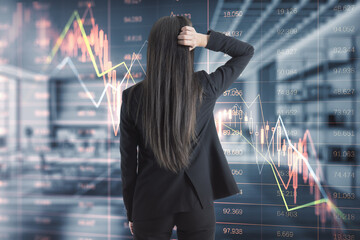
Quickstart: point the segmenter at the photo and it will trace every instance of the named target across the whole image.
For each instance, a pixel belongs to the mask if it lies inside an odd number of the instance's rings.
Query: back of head
[[[166,16],[159,19],[153,26],[148,37],[147,60],[147,65],[146,76],[143,83],[144,88],[142,98],[143,116],[142,120],[145,131],[146,144],[150,146],[160,166],[175,173],[188,166],[189,162],[189,155],[191,151],[191,144],[196,141],[195,125],[196,125],[196,104],[199,99],[201,101],[202,90],[199,82],[194,79],[194,51],[190,51],[188,46],[178,45],[178,36],[183,26],[192,26],[191,20],[180,16],[170,17]]]
[[[147,64],[153,65],[159,63],[165,64],[169,67],[176,62],[178,64],[182,64],[182,68],[186,64],[193,66],[193,62],[194,52],[189,50],[186,46],[179,45],[177,42],[177,37],[181,30],[182,26],[192,26],[191,21],[185,17],[179,16],[173,17],[165,16],[156,21],[153,26],[150,32],[148,39]]]

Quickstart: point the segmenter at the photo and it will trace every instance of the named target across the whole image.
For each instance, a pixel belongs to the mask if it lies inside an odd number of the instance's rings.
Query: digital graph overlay
[[[77,10],[75,10],[69,19],[46,60],[47,63],[46,68],[52,62],[56,54],[60,50],[66,56],[50,75],[53,75],[68,65],[78,80],[89,98],[96,108],[98,108],[106,92],[108,107],[115,136],[117,136],[119,125],[119,119],[121,103],[121,94],[124,89],[128,87],[130,77],[133,83],[136,83],[131,73],[131,69],[136,59],[145,75],[146,73],[139,60],[139,56],[147,41],[144,42],[137,54],[133,53],[131,59],[130,68],[124,61],[112,67],[112,63],[109,58],[109,44],[106,33],[96,24],[92,12],[91,5],[89,3],[81,19]],[[90,60],[96,73],[97,77],[103,77],[104,85],[104,89],[100,97],[98,102],[95,101],[81,78],[79,73],[70,57],[77,57],[80,49],[81,55],[78,59],[82,62],[86,62]],[[83,24],[88,12],[90,13],[92,27],[89,37],[86,33]],[[116,69],[121,66],[125,66],[126,72],[121,81],[117,81]],[[99,70],[95,57],[98,57],[100,68]],[[126,78],[127,80],[125,87],[123,83]],[[114,113],[116,113],[117,119],[114,118]],[[73,30],[70,30],[71,25],[73,25]],[[111,92],[107,91],[111,88]]]
[[[292,143],[282,119],[281,115],[278,116],[275,126],[270,128],[269,123],[265,122],[262,107],[261,96],[258,94],[252,102],[247,103],[243,97],[242,91],[234,88],[225,91],[223,95],[228,96],[239,96],[244,106],[244,110],[240,104],[235,104],[232,108],[219,111],[215,114],[216,124],[219,137],[226,135],[233,135],[241,136],[254,150],[259,173],[261,175],[265,162],[270,165],[275,180],[285,207],[287,211],[293,211],[315,205],[315,214],[320,217],[322,224],[325,225],[327,213],[333,213],[332,217],[341,225],[343,224],[335,216],[336,213],[342,220],[347,220],[343,212],[337,208],[322,185],[321,180],[325,181],[312,138],[309,130],[305,131],[303,138],[299,138],[298,142]],[[299,184],[299,175],[302,175],[304,184],[308,184],[310,193],[314,195],[315,200],[311,202],[303,204],[290,208],[288,203],[285,198],[282,188],[286,190],[291,186],[294,192],[293,197],[294,204],[297,204],[297,191]],[[255,124],[251,108],[255,103],[259,104],[262,119],[261,126]],[[283,164],[288,168],[289,174],[287,182],[283,178],[278,170]],[[309,162],[309,147],[312,155],[316,160],[317,167],[315,172]],[[245,133],[251,136],[251,141],[246,137]],[[258,156],[260,156],[263,161],[259,163]]]
[[[258,100],[260,104],[262,121],[262,126],[255,126],[254,120],[251,111],[243,111],[239,105],[235,105],[233,108],[219,112],[216,117],[219,135],[223,134],[223,126],[227,129],[235,132],[243,138],[250,145],[254,148],[258,160],[258,155],[265,160],[258,165],[260,174],[265,163],[269,164],[271,168],[285,206],[287,211],[291,211],[315,205],[315,214],[320,215],[323,225],[326,220],[326,213],[333,212],[345,219],[343,213],[335,206],[322,186],[319,180],[323,177],[317,156],[316,159],[318,166],[315,173],[309,162],[308,153],[308,144],[316,157],[315,148],[308,130],[305,132],[304,137],[297,142],[293,144],[289,138],[281,116],[279,116],[275,126],[270,129],[269,124],[264,120],[260,95],[258,95],[249,105],[242,97],[242,93],[235,89],[226,91],[233,96],[239,96],[243,101],[247,109],[251,108],[254,103]],[[95,101],[87,89],[70,57],[66,57],[56,68],[56,71],[60,70],[67,64],[68,64],[95,107],[98,107],[106,92],[108,99],[109,109],[116,110],[118,116],[121,103],[121,93],[120,89],[126,77],[135,83],[130,71],[133,63],[136,59],[145,73],[138,58],[139,53],[132,56],[130,67],[128,68],[125,61],[113,66],[108,57],[109,48],[107,36],[102,29],[99,30],[92,15],[91,6],[89,6],[84,14],[84,18],[80,18],[78,11],[75,10],[69,19],[56,43],[47,59],[49,65],[60,48],[61,53],[64,53],[76,58],[79,48],[81,52],[80,61],[86,62],[88,55],[98,77],[103,77],[104,81],[105,87],[98,102]],[[309,185],[310,193],[314,195],[314,201],[291,208],[289,208],[284,196],[281,186],[285,189],[290,188],[290,182],[294,192],[294,204],[296,204],[298,196],[297,193],[299,174],[302,174],[303,181]],[[289,178],[286,184],[278,169],[283,163],[286,158],[289,171]],[[83,24],[87,12],[90,12],[92,27],[90,36],[86,35]],[[115,69],[123,65],[125,67],[126,73],[121,82],[117,83]],[[244,136],[242,126],[246,124],[250,135],[256,141],[251,141]],[[237,123],[241,130],[235,129],[225,123],[226,118],[235,121],[235,126]],[[114,98],[118,100],[111,101],[107,88],[112,88]],[[111,113],[115,135],[118,130],[118,121],[115,127],[115,123],[112,112]],[[79,35],[83,40],[71,46],[72,39],[79,39]],[[62,44],[67,35],[69,39],[67,44]],[[98,68],[95,56],[98,57],[100,68]],[[73,31],[69,30],[73,23]],[[139,52],[140,52],[146,43],[145,41]],[[285,139],[281,136],[285,133]],[[262,146],[260,151],[258,146]]]

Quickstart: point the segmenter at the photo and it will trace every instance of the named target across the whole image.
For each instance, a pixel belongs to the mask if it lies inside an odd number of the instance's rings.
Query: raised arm
[[[245,68],[254,54],[254,47],[248,43],[242,41],[225,35],[221,33],[210,30],[208,33],[210,35],[209,40],[205,48],[215,51],[219,51],[223,52],[227,54],[231,57],[225,64],[219,67],[212,73],[208,74],[204,71],[204,73],[213,89],[212,89],[217,98],[224,93],[237,78],[238,78]]]
[[[250,44],[232,37],[227,36],[219,32],[209,30],[207,34],[198,33],[191,27],[185,26],[179,36],[179,44],[190,46],[191,50],[196,47],[204,47],[210,50],[218,52],[223,52],[227,54],[231,57],[225,64],[219,67],[213,72],[209,74],[205,71],[201,71],[208,80],[209,84],[214,95],[218,98],[223,92],[227,90],[234,81],[238,78],[245,68],[254,54],[254,47]]]

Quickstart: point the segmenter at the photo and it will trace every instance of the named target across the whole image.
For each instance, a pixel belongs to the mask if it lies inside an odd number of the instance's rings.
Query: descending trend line
[[[307,165],[309,170],[317,185],[320,191],[323,196],[323,198],[301,205],[291,208],[289,208],[288,204],[282,191],[280,181],[279,183],[278,177],[276,173],[274,163],[269,161],[266,157],[266,156],[261,153],[242,133],[241,136],[249,145],[253,147],[253,148],[264,160],[264,162],[267,162],[270,166],[272,170],[275,179],[278,187],[280,191],[281,196],[287,211],[292,211],[314,205],[318,205],[322,203],[327,203],[333,209],[334,209],[337,214],[344,220],[346,219],[344,214],[332,203],[325,192],[312,168],[308,162],[308,161],[290,142],[289,138],[282,120],[281,116],[279,115],[276,125],[275,130],[277,126],[280,123],[285,130],[285,134],[288,141],[291,146],[298,154],[298,155],[302,157],[304,161]],[[222,125],[223,125],[228,128],[234,130],[234,129],[227,125],[223,123]],[[275,133],[275,131],[272,136],[273,138]]]
[[[50,64],[58,50],[66,35],[69,30],[72,23],[75,19],[78,24],[82,37],[89,55],[95,71],[98,78],[99,77],[100,77],[123,65],[129,73],[129,69],[124,61],[102,72],[99,71],[94,55],[92,50],[87,36],[81,19],[77,10],[75,10],[69,19],[64,28],[60,36],[57,40],[55,45],[51,51],[50,55],[47,58],[47,63]],[[129,74],[130,76],[134,83],[136,83],[135,82],[130,72]]]
[[[310,166],[307,161],[305,161],[306,159],[291,142],[289,138],[285,127],[281,116],[279,114],[279,117],[274,128],[275,129],[277,129],[279,123],[279,121],[282,126],[285,132],[286,137],[289,144],[294,151],[298,153],[298,155],[306,162],[307,166],[310,170],[312,175],[316,177],[314,179],[318,185],[320,185],[321,189],[323,195],[327,197],[327,195],[321,186],[321,185],[317,177]],[[265,122],[263,112],[261,98],[259,93],[249,104],[248,104],[243,97],[242,94],[237,94],[245,105],[247,109],[250,109],[256,101],[257,99],[259,100],[260,110],[262,118],[262,124],[265,130]],[[275,168],[278,173],[278,175],[282,182],[285,189],[287,189],[290,183],[291,177],[292,179],[292,174],[289,173],[289,179],[287,184],[285,184],[282,178],[277,170],[277,168]],[[257,164],[260,175],[261,173],[265,163],[265,161],[264,160],[260,167],[257,161]],[[267,153],[269,153],[270,149],[269,141],[267,141]],[[307,130],[304,136],[308,135],[311,140],[311,136],[308,130]],[[275,133],[275,131],[274,131],[271,140],[270,138],[270,143],[273,141]],[[240,92],[235,88],[231,89],[226,91],[234,91],[234,89],[238,93]],[[269,156],[272,162],[273,162],[270,153]],[[314,152],[316,152],[313,146],[311,145]],[[231,129],[231,127],[224,125],[230,129]],[[265,135],[266,136],[266,140],[268,140],[267,136]],[[243,136],[241,132],[239,133]]]
[[[282,126],[285,132],[284,133],[288,142],[288,143],[293,150],[301,157],[307,166],[313,178],[317,184],[319,188],[319,189],[324,197],[325,198],[327,199],[328,197],[323,188],[318,178],[314,172],[308,161],[304,156],[303,154],[299,152],[297,148],[292,144],[288,136],[288,134],[283,122],[283,121],[280,115],[279,118],[279,119]],[[274,138],[275,132],[274,133],[272,136],[272,140]],[[277,123],[275,129],[277,128],[278,122]]]
[[[245,107],[248,111],[258,100],[262,121],[259,129],[257,123],[256,126],[251,112],[244,112],[241,107],[237,103],[228,110],[220,110],[217,115],[218,134],[221,136],[222,133],[222,126],[232,131],[232,133],[227,130],[223,131],[223,135],[239,135],[255,150],[256,156],[256,164],[261,175],[265,162],[269,164],[273,173],[277,185],[280,191],[280,195],[287,211],[292,211],[315,205],[315,214],[320,215],[322,224],[325,224],[326,218],[326,213],[331,211],[333,218],[339,225],[344,226],[340,220],[347,220],[345,215],[335,206],[330,198],[328,193],[321,184],[319,178],[323,176],[318,157],[309,130],[306,130],[303,138],[299,138],[298,149],[297,148],[297,143],[293,144],[291,142],[286,128],[280,115],[279,116],[275,126],[271,128],[272,136],[268,136],[270,129],[268,122],[265,123],[260,93],[255,97],[253,101],[249,102],[245,101],[242,95],[242,91],[235,88],[225,91],[223,96],[239,96],[244,104]],[[313,194],[313,188],[315,182],[315,190],[314,201],[290,208],[285,198],[281,185],[287,190],[292,179],[294,203],[296,204],[298,181],[298,174],[302,174],[305,184],[309,179],[310,193]],[[285,157],[288,153],[287,160],[289,168],[289,178],[286,185],[273,160],[275,143],[277,147],[278,168],[280,166],[280,155]],[[308,160],[307,141],[309,139],[309,144],[314,154],[317,165],[316,174],[310,165]],[[252,141],[250,141],[243,134],[242,125],[247,124],[248,129],[245,130],[248,131]],[[258,160],[258,153],[264,160],[260,168]],[[241,129],[237,130],[231,127],[234,123],[236,128],[238,122]],[[230,126],[225,123],[223,119],[229,119]],[[287,137],[283,140],[281,135],[282,133]],[[261,150],[258,149],[258,143],[261,144]],[[270,153],[270,146],[272,146],[272,157]],[[276,142],[274,142],[275,132],[277,133],[276,138]],[[336,213],[340,217],[336,218]],[[287,140],[288,146],[285,145]],[[265,144],[266,148],[262,149]],[[327,204],[327,208],[323,203]]]
[[[72,13],[59,37],[57,39],[55,44],[46,60],[47,64],[45,67],[49,66],[57,52],[61,49],[70,55],[77,55],[78,50],[80,49],[82,53],[82,57],[80,61],[85,62],[86,58],[85,54],[87,53],[91,61],[97,77],[102,77],[104,81],[104,89],[98,101],[95,101],[81,78],[79,73],[70,57],[68,56],[64,58],[51,74],[52,75],[56,73],[67,65],[69,66],[94,106],[98,108],[106,93],[108,106],[115,136],[117,135],[119,124],[115,124],[114,115],[115,111],[118,116],[120,115],[121,97],[120,89],[127,77],[126,87],[128,83],[130,77],[132,82],[136,83],[130,71],[135,60],[136,60],[146,76],[146,73],[139,59],[139,54],[147,42],[145,40],[137,55],[133,53],[130,66],[129,68],[124,61],[112,67],[112,62],[108,60],[109,50],[107,36],[95,23],[90,3],[88,5],[82,19],[81,19],[77,10]],[[86,34],[83,23],[88,12],[90,12],[92,28],[89,37]],[[116,80],[116,68],[124,65],[126,72],[120,83]],[[95,55],[99,58],[100,70],[99,69],[95,59]],[[71,24],[74,23],[74,30],[70,31]],[[68,36],[67,42],[63,44],[66,36]],[[112,94],[108,92],[110,87],[112,90]],[[94,53],[91,46],[93,46],[95,52]]]

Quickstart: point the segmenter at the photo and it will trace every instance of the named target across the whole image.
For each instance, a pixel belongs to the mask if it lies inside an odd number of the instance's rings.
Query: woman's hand
[[[129,226],[132,236],[133,234],[133,222],[129,221]]]
[[[193,27],[189,26],[185,26],[181,28],[181,31],[179,35],[178,36],[178,42],[180,45],[189,46],[189,49],[190,51],[197,47],[205,47],[207,44],[209,37],[209,35],[198,33],[197,33]]]

